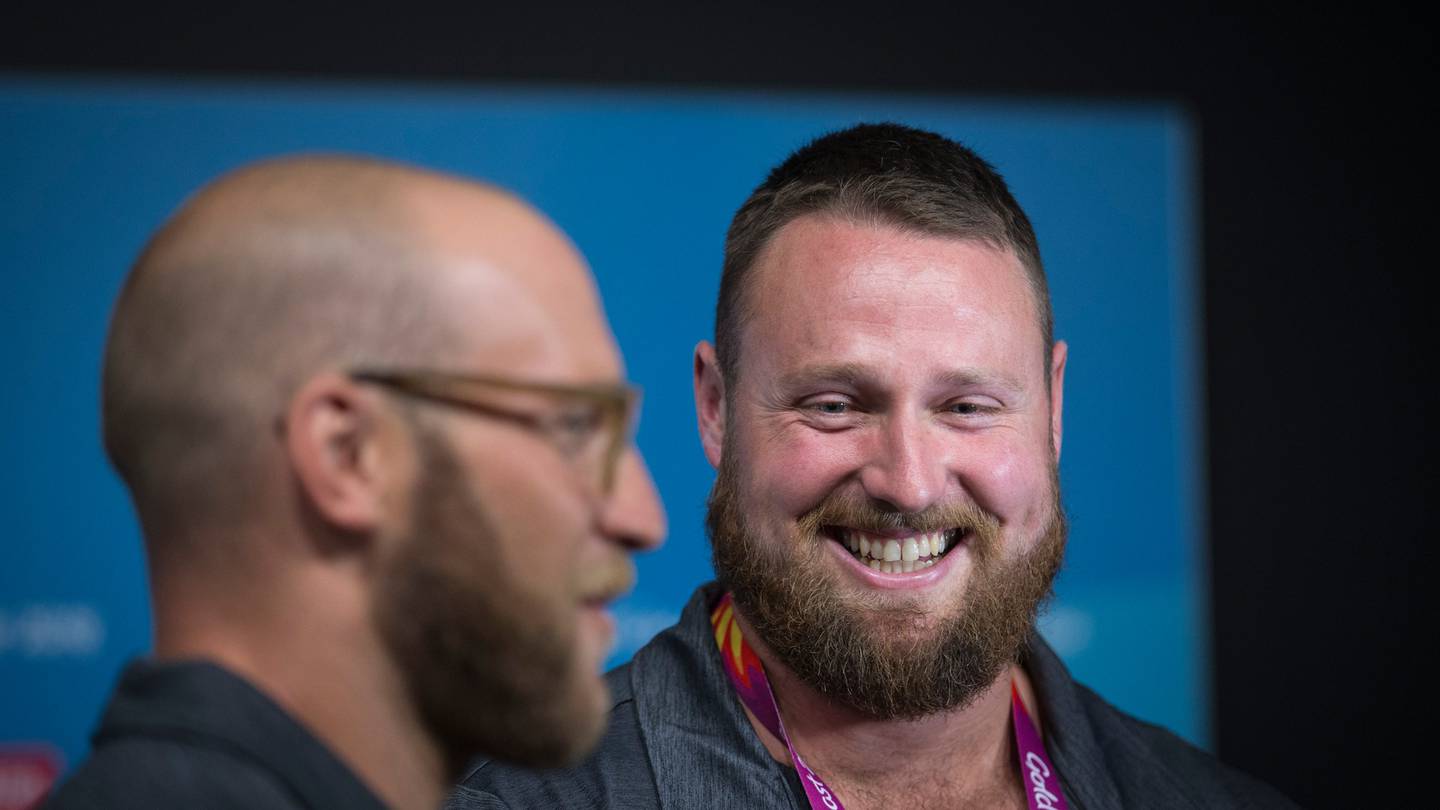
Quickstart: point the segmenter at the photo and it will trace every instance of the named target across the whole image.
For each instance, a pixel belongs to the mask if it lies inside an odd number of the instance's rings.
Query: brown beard
[[[1051,467],[1051,513],[1032,549],[1012,561],[1003,560],[1001,525],[996,517],[970,504],[940,506],[913,514],[882,510],[869,502],[833,493],[799,520],[793,538],[760,538],[747,526],[735,452],[727,446],[710,499],[707,520],[717,577],[733,596],[740,613],[768,649],[811,688],[841,704],[878,719],[914,719],[967,705],[994,682],[1003,668],[1017,660],[1062,563],[1067,530],[1054,463]],[[957,527],[965,531],[974,566],[967,586],[954,603],[934,606],[841,594],[834,571],[822,560],[828,554],[821,528],[839,526],[864,530],[907,528],[927,532]]]
[[[383,576],[375,608],[376,624],[426,726],[447,757],[452,776],[458,776],[468,759],[482,754],[531,767],[570,765],[592,746],[603,729],[605,707],[590,694],[599,686],[583,682],[599,675],[577,671],[574,640],[576,628],[556,601],[515,587],[501,557],[494,553],[496,530],[482,502],[472,493],[464,467],[440,436],[416,426],[422,472],[413,494],[413,519],[408,535]]]

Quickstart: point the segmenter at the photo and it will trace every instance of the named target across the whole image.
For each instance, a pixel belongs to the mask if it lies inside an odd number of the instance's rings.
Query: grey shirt
[[[47,810],[77,810],[83,808],[131,808],[153,810],[172,808],[311,810],[384,810],[381,802],[325,745],[267,696],[240,677],[216,665],[200,661],[161,663],[141,660],[131,663],[123,674],[92,740],[93,750],[88,760],[41,806]]]
[[[484,759],[475,764],[446,806],[451,810],[493,810],[499,808],[621,808],[625,810],[733,807],[808,809],[794,769],[773,760],[747,720],[719,660],[708,611],[720,594],[713,582],[696,590],[677,625],[667,629],[607,677],[613,698],[608,727],[598,751],[574,768],[557,770],[524,770]],[[1067,802],[1075,810],[1119,808],[1285,808],[1295,806],[1276,791],[1228,767],[1169,732],[1126,715],[1072,679],[1062,662],[1036,633],[1020,662],[1031,678],[1045,725],[1045,745],[1061,780]]]

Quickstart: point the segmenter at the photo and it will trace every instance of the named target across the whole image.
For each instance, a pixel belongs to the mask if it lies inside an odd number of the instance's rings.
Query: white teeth
[[[897,573],[918,571],[934,565],[946,549],[945,532],[915,535],[904,539],[887,539],[880,537],[873,537],[857,530],[844,530],[842,537],[843,543],[861,562],[872,569],[888,573]]]

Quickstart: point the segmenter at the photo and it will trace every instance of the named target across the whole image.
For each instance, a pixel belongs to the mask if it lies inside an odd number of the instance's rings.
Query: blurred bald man
[[[608,701],[598,671],[614,631],[604,607],[633,582],[629,553],[659,544],[665,523],[653,485],[629,438],[635,392],[628,387],[589,272],[571,243],[534,208],[492,187],[401,166],[354,158],[308,157],[263,162],[225,176],[196,195],[159,231],[136,263],[116,306],[105,358],[103,408],[106,450],[131,492],[145,538],[155,620],[155,654],[127,667],[95,733],[93,755],[50,800],[49,807],[428,808],[438,804],[467,759],[481,753],[536,767],[573,762],[598,739]]]

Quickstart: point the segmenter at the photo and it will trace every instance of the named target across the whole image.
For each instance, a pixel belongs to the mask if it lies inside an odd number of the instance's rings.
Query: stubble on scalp
[[[736,454],[727,447],[709,503],[707,519],[715,569],[722,585],[731,591],[742,615],[771,651],[811,688],[841,704],[878,719],[914,719],[966,706],[992,684],[1003,668],[1017,660],[1062,563],[1067,529],[1053,463],[1051,473],[1051,515],[1032,548],[1016,559],[1004,560],[1000,520],[972,504],[947,505],[913,515],[882,510],[868,502],[833,493],[799,520],[791,538],[760,538],[747,523]],[[954,603],[927,608],[915,602],[898,602],[839,592],[836,573],[824,563],[822,526],[929,531],[958,527],[966,531],[974,566],[968,587]]]

